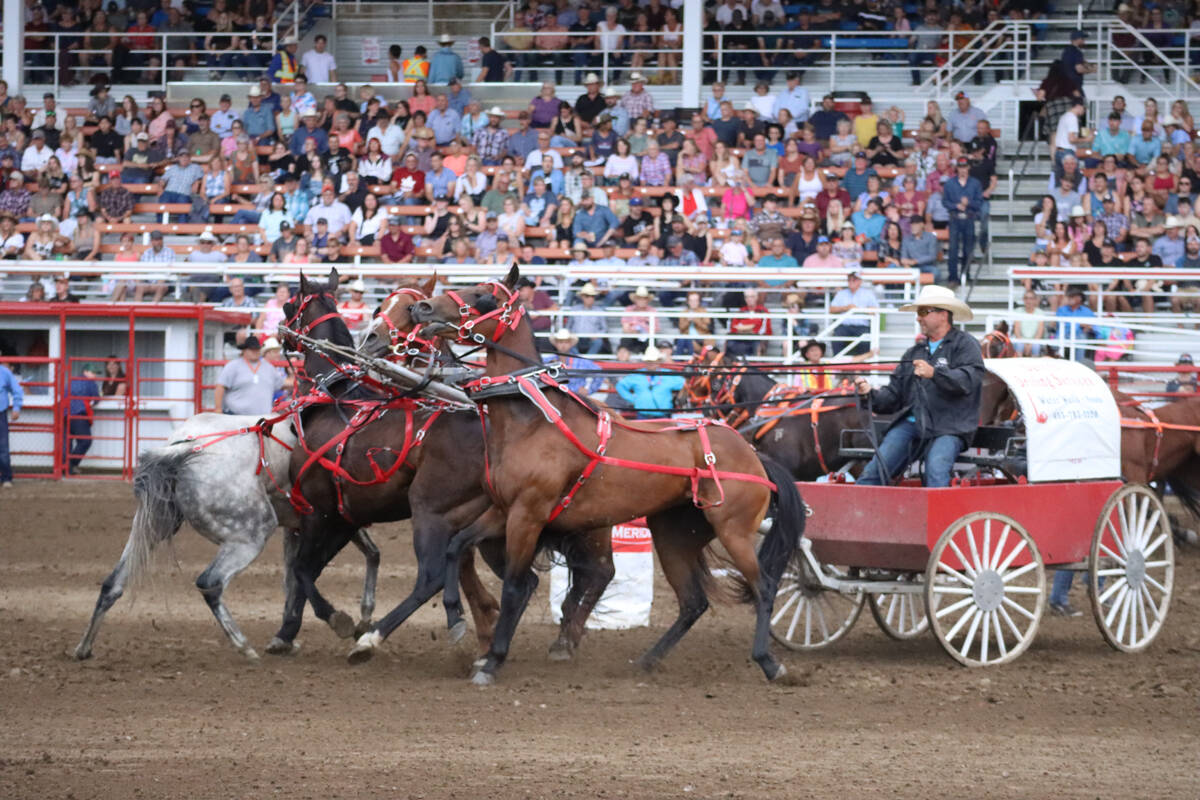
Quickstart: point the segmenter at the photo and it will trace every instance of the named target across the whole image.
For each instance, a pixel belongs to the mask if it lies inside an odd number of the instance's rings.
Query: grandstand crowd
[[[379,86],[339,84],[336,61],[322,35],[302,54],[294,37],[269,48],[274,2],[217,0],[209,7],[137,4],[101,9],[99,0],[45,6],[30,0],[26,32],[28,78],[44,67],[47,42],[60,49],[58,84],[89,80],[87,107],[65,108],[52,91],[36,98],[12,96],[0,81],[0,253],[5,259],[143,262],[190,274],[179,299],[246,305],[270,286],[238,275],[236,264],[570,263],[576,275],[646,265],[848,269],[904,266],[953,287],[971,275],[971,262],[989,246],[988,215],[996,185],[997,137],[985,113],[962,91],[944,108],[931,100],[919,121],[861,91],[812,96],[803,81],[819,44],[807,30],[911,31],[913,83],[951,32],[977,30],[999,15],[1038,16],[1042,3],[817,3],[785,8],[778,2],[723,0],[706,6],[705,34],[757,31],[723,39],[728,75],[707,65],[705,97],[698,109],[658,108],[647,85],[672,80],[683,10],[681,2],[529,2],[502,43],[479,38],[480,63],[465,66],[448,34],[408,54],[391,47],[386,79],[412,87],[401,100],[386,100]],[[1200,266],[1200,223],[1192,204],[1200,185],[1193,119],[1182,100],[1161,115],[1154,99],[1132,110],[1118,97],[1107,120],[1092,131],[1083,118],[1083,78],[1090,70],[1077,31],[1042,93],[1056,166],[1045,196],[1033,213],[1034,265]],[[168,42],[181,78],[246,80],[246,87],[210,106],[201,98],[173,104],[155,90],[146,103],[113,94],[109,81],[134,82],[132,71],[154,66],[152,34],[179,34]],[[802,307],[809,298],[780,286],[733,284],[726,293],[660,292],[658,304],[753,311]],[[122,274],[115,264],[96,280],[73,286],[94,298],[161,302],[173,289],[164,276]],[[520,111],[503,110],[489,97],[489,83],[563,76],[564,71],[585,89],[571,102],[559,98],[560,84],[546,80]],[[1153,307],[1152,282],[1130,279],[1084,293],[1082,306],[1113,311]],[[1144,28],[1194,24],[1170,3],[1131,4],[1121,16]],[[571,301],[635,306],[639,296],[580,277]],[[50,265],[28,288],[28,300],[74,297],[70,284]],[[1176,311],[1200,306],[1200,285],[1181,284],[1171,300]],[[1052,308],[1073,307],[1066,288],[1030,285]],[[736,104],[726,97],[724,79],[740,81],[754,80],[751,99]],[[833,302],[835,314],[863,304]],[[536,286],[543,308],[554,301]]]

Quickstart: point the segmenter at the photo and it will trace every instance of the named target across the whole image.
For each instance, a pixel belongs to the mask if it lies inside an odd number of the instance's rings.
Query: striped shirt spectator
[[[502,129],[489,126],[475,132],[473,143],[480,158],[487,164],[499,164],[508,150],[509,138],[508,133]]]
[[[667,155],[659,151],[656,143],[652,142],[648,144],[647,152],[641,160],[640,170],[641,184],[648,186],[663,186],[668,185],[672,172],[669,159]]]

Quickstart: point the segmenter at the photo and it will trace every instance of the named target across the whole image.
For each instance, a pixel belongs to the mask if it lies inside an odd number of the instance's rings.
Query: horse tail
[[[1200,487],[1193,486],[1181,477],[1169,477],[1164,480],[1187,511],[1195,517],[1200,518]]]
[[[743,577],[737,580],[736,585],[740,598],[746,602],[755,602],[764,588],[773,594],[782,574],[799,550],[806,523],[806,508],[792,476],[782,465],[769,457],[760,453],[759,458],[770,480],[774,483],[776,488],[772,493],[772,521],[758,551],[758,562],[760,570],[759,586],[752,586]]]
[[[141,574],[149,563],[153,549],[159,544],[172,538],[182,525],[184,515],[177,496],[177,487],[181,473],[196,453],[190,446],[183,448],[165,448],[142,454],[133,479],[133,487],[138,503],[126,548],[129,558],[129,576],[132,581]]]

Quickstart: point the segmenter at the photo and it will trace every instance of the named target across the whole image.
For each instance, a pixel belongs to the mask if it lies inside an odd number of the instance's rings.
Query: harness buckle
[[[480,345],[485,345],[487,340],[483,334],[479,333],[474,333],[469,336],[468,339],[473,342]]]
[[[712,466],[716,464],[716,458],[715,454],[711,452],[704,453],[704,461],[707,465]]]

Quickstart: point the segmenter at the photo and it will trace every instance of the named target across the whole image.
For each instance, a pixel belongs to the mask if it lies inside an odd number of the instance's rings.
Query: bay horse
[[[1122,417],[1121,446],[1122,478],[1128,482],[1155,485],[1161,498],[1168,486],[1186,509],[1195,517],[1200,518],[1200,396],[1183,398],[1152,409],[1131,396],[1112,389]],[[1176,540],[1183,544],[1185,538],[1184,526],[1179,520],[1171,519]]]
[[[452,535],[469,528],[493,505],[483,487],[483,436],[476,411],[455,411],[364,388],[342,357],[321,355],[306,348],[306,361],[330,361],[339,372],[320,386],[333,402],[312,404],[299,413],[300,444],[292,452],[293,500],[311,509],[301,517],[296,575],[303,592],[313,591],[321,570],[360,525],[412,518],[418,580],[406,599],[359,637],[373,643],[370,647],[355,646],[350,662],[366,661],[389,634],[442,588],[446,572],[446,550]],[[572,589],[564,603],[561,632],[551,649],[552,658],[569,658],[577,648],[587,616],[613,576],[610,531],[580,538],[563,552],[572,571]],[[311,282],[302,275],[299,296],[285,306],[286,328],[351,349],[352,337],[336,309],[337,271],[332,269],[327,283]],[[481,648],[490,644],[497,603],[478,580],[470,551],[458,566]],[[432,278],[424,288],[405,288],[393,293],[385,304],[394,315],[432,290]],[[455,642],[465,631],[461,604],[454,597],[444,604],[451,638]],[[286,608],[278,639],[286,643],[299,623],[302,603]],[[493,553],[490,560],[495,570],[503,566]],[[308,597],[316,608],[323,602],[318,595]]]
[[[500,613],[489,652],[475,664],[474,684],[490,685],[506,658],[517,625],[537,582],[531,568],[544,529],[564,535],[646,517],[663,570],[679,601],[678,619],[639,660],[646,669],[655,666],[708,608],[706,587],[712,579],[703,552],[715,536],[741,574],[742,596],[756,606],[756,622],[752,656],[770,681],[787,673],[769,649],[770,615],[781,574],[798,551],[806,510],[791,476],[780,466],[758,455],[733,429],[703,420],[665,420],[662,424],[623,422],[608,410],[568,394],[541,362],[530,325],[515,293],[520,269],[515,264],[505,279],[445,293],[411,305],[410,314],[425,334],[487,347],[485,377],[466,385],[486,419],[487,486],[504,518],[505,570]],[[758,530],[773,505],[773,520],[755,554]],[[453,550],[470,543],[469,536],[458,536]]]

